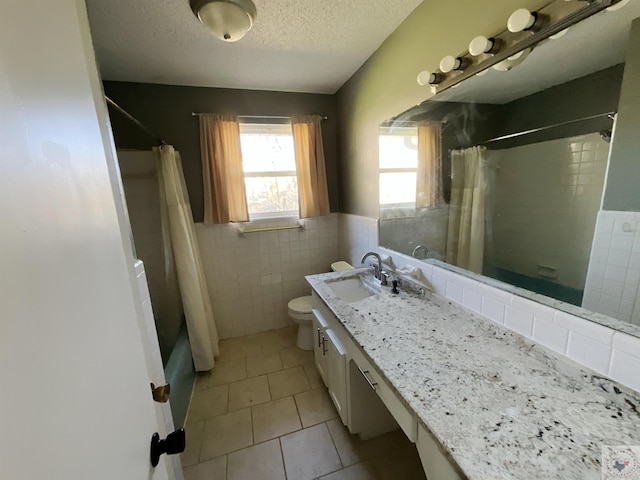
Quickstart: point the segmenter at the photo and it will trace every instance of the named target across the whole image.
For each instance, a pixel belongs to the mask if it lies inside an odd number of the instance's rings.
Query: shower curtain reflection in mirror
[[[451,170],[452,183],[446,253],[446,262],[476,273],[482,273],[484,249],[485,223],[485,195],[486,191],[485,172],[485,157],[486,147],[476,146],[461,150],[455,150],[451,152]]]

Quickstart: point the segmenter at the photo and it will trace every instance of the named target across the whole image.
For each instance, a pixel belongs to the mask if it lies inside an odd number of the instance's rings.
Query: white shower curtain
[[[165,209],[161,218],[168,219],[170,236],[184,310],[194,364],[196,371],[208,371],[214,367],[214,356],[219,354],[217,329],[214,321],[197,241],[179,153],[170,145],[152,149],[156,158],[160,193],[161,208]]]
[[[472,147],[464,150],[456,150],[451,152],[452,183],[446,254],[446,262],[476,273],[482,273],[484,249],[485,223],[485,155],[486,147]]]

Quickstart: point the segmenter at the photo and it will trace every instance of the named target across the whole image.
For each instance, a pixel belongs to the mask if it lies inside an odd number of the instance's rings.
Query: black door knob
[[[169,454],[175,454],[184,452],[186,444],[186,435],[184,429],[179,429],[169,434],[163,441],[157,432],[153,434],[151,442],[150,458],[152,466],[155,467],[158,465],[160,456],[164,453]]]

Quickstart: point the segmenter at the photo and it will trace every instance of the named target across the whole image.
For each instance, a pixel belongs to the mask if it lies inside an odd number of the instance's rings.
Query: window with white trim
[[[298,212],[298,193],[294,147],[291,124],[266,124],[240,123],[240,137],[242,152],[245,183],[249,215],[251,219],[279,216],[296,216]]]
[[[381,127],[379,137],[379,204],[387,206],[406,206],[415,205],[416,197],[416,184],[418,163],[417,142],[417,127]]]

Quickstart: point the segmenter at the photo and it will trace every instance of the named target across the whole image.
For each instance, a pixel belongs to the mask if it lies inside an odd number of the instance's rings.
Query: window
[[[379,200],[380,204],[389,206],[394,205],[415,205],[416,197],[416,183],[418,162],[417,141],[417,127],[382,127],[379,136],[379,156],[380,160],[379,167]]]
[[[262,124],[240,123],[240,135],[248,210],[251,218],[298,215],[298,194],[294,146],[291,125],[287,124]]]

